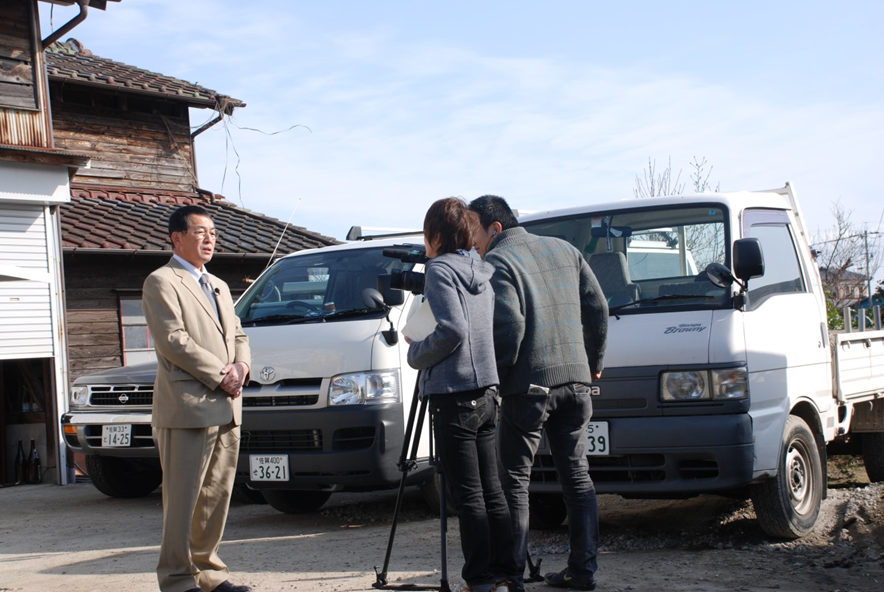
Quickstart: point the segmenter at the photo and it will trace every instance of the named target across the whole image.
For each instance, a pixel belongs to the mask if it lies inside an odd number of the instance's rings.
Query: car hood
[[[115,368],[77,378],[73,384],[76,385],[83,385],[100,383],[111,384],[136,383],[137,384],[153,384],[156,376],[157,364],[155,361],[146,363]]]

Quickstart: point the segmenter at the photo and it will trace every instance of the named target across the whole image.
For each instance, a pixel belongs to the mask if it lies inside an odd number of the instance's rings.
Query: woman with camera
[[[514,573],[512,533],[509,510],[499,481],[496,445],[496,426],[498,417],[497,376],[493,339],[493,317],[494,295],[489,283],[494,267],[468,254],[479,219],[461,198],[445,198],[432,204],[424,219],[424,236],[427,258],[424,294],[437,323],[432,333],[420,341],[409,341],[408,364],[420,371],[420,392],[429,399],[437,447],[450,492],[458,509],[462,550],[465,558],[462,574],[464,581],[454,592],[507,592],[506,582]]]

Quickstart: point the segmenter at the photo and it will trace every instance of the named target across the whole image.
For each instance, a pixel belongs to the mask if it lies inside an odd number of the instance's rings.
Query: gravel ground
[[[829,494],[814,532],[799,541],[772,541],[759,529],[751,503],[711,495],[676,501],[627,500],[613,495],[600,496],[602,546],[598,590],[619,591],[873,591],[884,591],[884,484],[869,485],[861,468],[849,461],[830,466]],[[157,590],[153,572],[157,556],[162,514],[159,492],[134,500],[107,499],[87,483],[66,487],[46,485],[13,487],[0,490],[0,592]],[[383,564],[396,492],[368,494],[335,494],[322,510],[304,515],[281,515],[267,505],[233,504],[221,553],[231,567],[233,580],[253,586],[256,591],[339,591],[372,590],[376,580],[374,568]],[[404,499],[387,578],[391,586],[415,582],[437,586],[441,580],[440,523],[428,512],[417,489],[409,489]],[[532,533],[531,554],[542,561],[542,572],[562,568],[567,560],[567,527]],[[459,581],[460,556],[457,520],[448,520],[448,579],[452,587]],[[550,590],[541,583],[532,583],[528,591]]]

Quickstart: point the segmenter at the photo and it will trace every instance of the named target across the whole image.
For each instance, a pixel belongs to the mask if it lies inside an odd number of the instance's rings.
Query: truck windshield
[[[356,248],[347,250],[334,250],[297,255],[279,260],[246,291],[236,304],[236,312],[243,324],[281,324],[311,320],[350,320],[364,315],[383,317],[383,311],[370,309],[362,302],[361,293],[366,288],[377,288],[377,275],[388,274],[394,269],[411,270],[413,263],[404,263],[398,259],[384,256],[382,248]]]
[[[561,238],[575,246],[583,253],[598,279],[612,312],[649,312],[663,307],[696,308],[717,308],[730,304],[725,289],[714,286],[705,275],[705,267],[712,262],[726,264],[725,210],[719,203],[704,206],[632,209],[581,214],[524,222],[525,229],[535,234]]]

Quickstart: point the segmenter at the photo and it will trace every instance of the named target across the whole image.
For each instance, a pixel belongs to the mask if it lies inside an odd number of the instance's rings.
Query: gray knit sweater
[[[570,244],[560,239],[532,235],[523,228],[514,226],[496,237],[484,259],[496,269],[491,281],[495,296],[494,321],[494,342],[502,396],[527,392],[530,384],[551,387],[569,383],[591,383],[591,373],[602,370],[607,337],[608,309],[605,297],[594,275],[581,253]]]
[[[411,367],[422,370],[420,389],[426,395],[459,392],[497,385],[498,379],[495,361],[492,324],[493,320],[494,295],[488,283],[495,269],[486,262],[474,259],[467,254],[449,253],[430,259],[426,266],[425,295],[437,322],[435,330],[423,340],[413,342],[408,349],[407,360]]]

